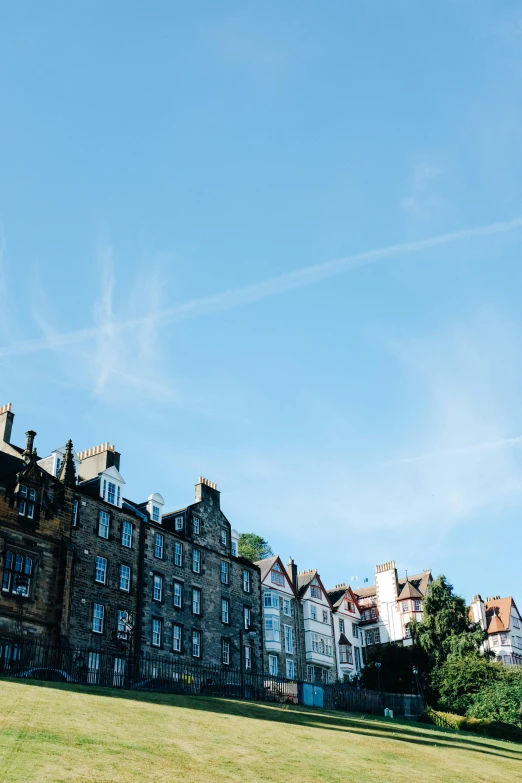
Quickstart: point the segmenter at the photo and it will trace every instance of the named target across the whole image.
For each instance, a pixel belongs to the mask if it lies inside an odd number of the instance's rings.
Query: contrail
[[[343,274],[355,268],[382,260],[416,252],[470,238],[506,233],[522,227],[522,216],[511,220],[439,235],[421,240],[388,246],[358,253],[309,266],[250,285],[191,300],[169,308],[162,309],[143,317],[110,322],[114,331],[127,331],[149,324],[167,324],[211,313],[232,309],[250,302],[257,301]],[[100,336],[105,329],[102,325],[65,333],[58,333],[38,339],[17,342],[0,348],[0,358],[46,350],[51,350],[83,342]]]
[[[508,437],[492,441],[483,442],[467,446],[443,449],[437,451],[429,452],[415,456],[397,459],[386,462],[383,466],[390,466],[404,464],[410,464],[441,457],[465,455],[483,451],[492,451],[507,447],[511,447],[522,446],[522,435]]]

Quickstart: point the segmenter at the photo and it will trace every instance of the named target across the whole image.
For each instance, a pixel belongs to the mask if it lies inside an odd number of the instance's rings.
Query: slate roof
[[[407,580],[403,587],[398,596],[398,600],[411,599],[418,599],[423,597],[419,590],[408,580]]]
[[[261,573],[261,580],[263,581],[266,576],[272,568],[275,562],[279,559],[278,556],[274,556],[257,561],[255,561],[255,565],[259,566]]]
[[[17,473],[27,466],[26,465],[25,461],[10,454],[0,451],[0,478],[7,476],[11,476]]]
[[[345,587],[328,590],[328,595],[333,606],[336,607],[340,606],[345,595],[347,590],[347,586],[343,586]]]
[[[354,593],[357,598],[363,598],[372,597],[376,595],[376,588],[374,584],[370,586],[361,588],[357,588],[353,590]]]
[[[416,590],[420,593],[420,597],[425,596],[428,586],[431,581],[431,571],[427,570],[419,574],[411,576],[406,578],[398,579],[398,590],[399,596],[408,581],[410,582]]]
[[[299,597],[302,597],[311,581],[317,576],[317,570],[313,570],[298,574],[298,593]]]

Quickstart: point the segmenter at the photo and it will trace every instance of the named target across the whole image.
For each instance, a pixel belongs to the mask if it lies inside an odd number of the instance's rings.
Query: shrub
[[[433,671],[430,683],[439,696],[438,703],[442,710],[454,713],[466,714],[477,693],[489,685],[499,680],[504,676],[505,668],[501,665],[492,663],[486,658],[475,653],[471,653],[461,657],[453,654],[448,657],[444,663]],[[480,715],[480,717],[494,717],[490,715]]]
[[[454,730],[470,732],[496,739],[500,739],[515,742],[522,743],[522,729],[507,723],[487,718],[476,718],[447,713],[427,708],[426,713],[427,720],[437,726]]]
[[[517,726],[522,728],[522,667],[505,667],[501,678],[492,681],[476,693],[467,711],[468,716],[481,719],[488,718]]]

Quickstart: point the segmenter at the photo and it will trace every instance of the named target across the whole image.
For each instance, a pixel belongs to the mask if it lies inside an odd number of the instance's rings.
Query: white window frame
[[[182,516],[178,516],[176,517],[175,518],[175,530],[178,532],[183,530],[183,518]]]
[[[286,616],[291,617],[292,615],[292,610],[291,599],[289,598],[283,598],[283,614]]]
[[[246,594],[251,592],[251,575],[249,570],[247,569],[243,569],[243,590]]]
[[[229,585],[229,563],[226,561],[221,561],[221,583],[225,585]]]
[[[182,643],[183,631],[182,626],[178,623],[173,623],[173,641],[172,648],[174,652],[181,653],[182,651]],[[177,631],[179,631],[179,636],[176,635]]]
[[[194,548],[192,555],[192,571],[195,573],[201,573],[201,550]]]
[[[131,567],[120,563],[119,580],[119,588],[126,592],[130,592],[131,578]]]
[[[221,545],[226,547],[228,538],[227,534],[227,530],[223,528],[221,528]]]
[[[183,585],[180,581],[174,580],[173,585],[173,605],[175,608],[182,609],[183,607]],[[179,604],[175,602],[177,597],[179,597]],[[179,588],[179,593],[177,593],[177,588]]]
[[[164,560],[164,537],[161,533],[156,532],[154,536],[154,558]]]
[[[269,674],[272,676],[278,676],[278,661],[277,656],[271,654],[270,653],[268,657],[269,667]]]
[[[192,630],[192,657],[201,658],[201,632],[197,630]]]
[[[78,515],[79,505],[79,501],[76,499],[74,499],[73,504],[72,525],[73,526],[77,526]]]
[[[161,603],[163,599],[163,576],[160,574],[153,574],[153,601]]]
[[[152,521],[157,523],[159,522],[161,517],[160,508],[159,506],[152,504]]]
[[[192,614],[197,616],[201,616],[202,598],[202,592],[200,588],[192,588]]]
[[[271,572],[271,582],[278,585],[283,586],[285,582],[283,574],[277,571],[273,570]]]
[[[95,563],[95,582],[101,584],[106,584],[107,580],[107,558],[100,556],[96,556]],[[100,575],[103,578],[99,578]]]
[[[98,528],[98,536],[107,540],[109,538],[110,522],[110,515],[105,511],[101,510],[99,511]]]
[[[93,603],[92,624],[92,630],[94,633],[103,634],[104,628],[105,611],[105,607],[103,604]]]
[[[248,671],[252,669],[252,650],[250,646],[251,645],[245,645],[244,648],[244,668]]]
[[[195,516],[193,518],[193,531],[195,535],[199,535],[200,533],[200,518]]]
[[[183,568],[183,544],[180,542],[175,542],[174,547],[174,564],[178,567]]]
[[[132,548],[133,538],[133,525],[128,520],[124,520],[122,524],[122,537],[121,541],[122,545],[128,548]]]
[[[222,638],[222,665],[230,665],[230,644],[228,640]]]
[[[281,642],[281,636],[280,619],[275,616],[265,616],[264,620],[265,632],[265,640],[268,641]]]
[[[229,624],[230,620],[230,601],[226,598],[221,598],[221,621],[225,624]]]
[[[161,647],[162,643],[163,626],[161,618],[152,618],[152,624],[151,626],[152,630],[151,641],[151,645],[155,647]]]
[[[284,632],[285,652],[289,654],[294,654],[294,647],[293,630],[292,626],[287,624],[283,625]]]
[[[286,678],[291,680],[295,679],[295,664],[294,660],[290,659],[286,659]]]

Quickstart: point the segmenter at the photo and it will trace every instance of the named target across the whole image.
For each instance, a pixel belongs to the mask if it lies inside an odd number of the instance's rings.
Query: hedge
[[[490,719],[473,718],[434,710],[428,707],[425,714],[427,721],[437,726],[451,729],[461,731],[471,732],[492,738],[522,743],[522,729],[513,725]]]

